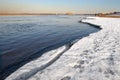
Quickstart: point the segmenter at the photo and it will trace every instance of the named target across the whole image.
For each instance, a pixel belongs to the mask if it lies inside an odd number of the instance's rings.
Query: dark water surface
[[[6,76],[17,69],[19,67],[31,60],[40,56],[44,53],[48,51],[59,47],[70,43],[71,42],[77,39],[79,39],[90,34],[91,33],[99,31],[101,29],[96,28],[86,24],[79,23],[78,21],[80,20],[80,16],[67,16],[63,15],[53,16],[49,16],[45,15],[47,16],[1,16],[0,19],[0,75],[5,76]]]

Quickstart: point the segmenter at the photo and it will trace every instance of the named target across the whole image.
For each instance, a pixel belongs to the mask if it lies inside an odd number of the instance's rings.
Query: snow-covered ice
[[[67,47],[63,47],[56,49],[58,50],[53,50],[47,53],[41,57],[25,65],[12,74],[8,77],[7,76],[6,80],[22,80],[26,79],[31,80],[120,80],[120,18],[105,18],[93,17],[89,17],[87,18],[82,20],[82,22],[90,23],[96,25],[98,25],[103,29],[99,31],[99,32],[91,34],[87,37],[82,38],[82,39],[77,42],[67,51],[56,61],[54,63],[42,70],[39,69],[43,63],[44,66],[47,62],[48,64],[50,60],[53,59]],[[34,74],[31,75],[33,72]],[[25,77],[28,76],[30,77]]]
[[[8,80],[12,80],[16,79],[17,80],[21,80],[25,79],[34,74],[38,71],[42,70],[43,69],[49,65],[49,63],[53,63],[50,61],[55,61],[53,60],[57,58],[61,55],[59,54],[63,54],[61,53],[64,52],[67,48],[67,46],[63,46],[55,50],[51,50],[50,52],[47,52],[39,58],[30,62],[31,63],[28,63],[19,69],[10,76],[15,76],[9,79],[9,78],[8,76]]]

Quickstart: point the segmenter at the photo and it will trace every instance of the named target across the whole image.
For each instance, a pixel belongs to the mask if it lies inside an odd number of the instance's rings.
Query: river
[[[98,31],[101,29],[96,28],[86,24],[81,23],[77,22],[80,20],[80,16],[75,16],[57,15],[44,15],[38,16],[33,15],[35,16],[0,16],[0,75],[8,76],[11,73],[23,65],[32,60],[38,57],[39,57],[46,52],[51,50],[54,49],[55,49],[64,45],[70,44],[72,42],[83,37],[87,36],[91,33],[93,33]]]

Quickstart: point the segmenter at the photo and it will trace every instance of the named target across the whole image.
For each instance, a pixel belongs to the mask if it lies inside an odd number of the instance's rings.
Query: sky
[[[68,12],[77,13],[98,13],[102,12],[104,13],[109,12],[120,11],[120,0],[0,0],[0,13],[64,13]]]

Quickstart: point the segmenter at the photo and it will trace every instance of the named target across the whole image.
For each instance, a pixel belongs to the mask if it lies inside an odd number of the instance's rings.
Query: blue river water
[[[35,58],[39,57],[46,52],[57,48],[70,43],[71,42],[77,39],[81,39],[83,37],[87,36],[91,33],[99,31],[101,29],[96,28],[86,24],[81,23],[77,22],[80,20],[80,16],[75,16],[57,15],[44,15],[42,16],[0,16],[0,72],[1,76],[4,72],[4,74],[13,72],[14,71],[21,66],[18,66],[20,64],[22,65],[33,59],[33,57]],[[17,68],[15,67],[17,66]]]

